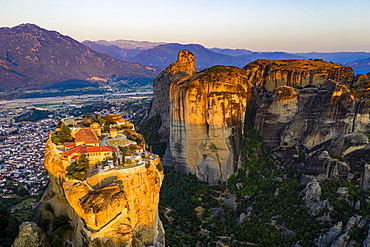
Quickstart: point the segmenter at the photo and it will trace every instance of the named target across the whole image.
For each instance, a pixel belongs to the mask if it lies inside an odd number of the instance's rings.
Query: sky
[[[192,43],[201,44],[208,48],[215,47],[237,49],[248,49],[254,51],[318,52],[359,51],[370,52],[370,0],[229,0],[0,0],[0,27],[11,27],[24,23],[33,23],[45,29],[58,31],[79,41],[90,40],[112,40],[125,39],[142,41],[167,42],[186,44]]]

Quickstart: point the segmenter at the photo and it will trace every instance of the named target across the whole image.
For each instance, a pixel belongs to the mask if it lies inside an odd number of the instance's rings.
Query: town
[[[2,194],[2,198],[10,198],[15,196],[14,188],[18,188],[25,187],[30,195],[38,195],[40,192],[40,188],[47,185],[48,181],[48,176],[43,164],[44,160],[44,145],[50,131],[55,127],[55,119],[45,119],[34,123],[14,124],[3,124],[0,128],[0,134],[3,140],[0,144],[1,151],[0,162],[0,191]]]
[[[68,124],[75,115],[68,115],[68,112],[62,112],[62,115],[55,112],[50,114],[47,118],[34,122],[15,122],[13,117],[7,121],[3,121],[0,125],[0,147],[2,151],[0,154],[0,196],[3,198],[14,198],[18,195],[23,196],[27,195],[36,196],[42,193],[49,180],[48,175],[44,167],[44,149],[45,143],[48,138],[50,133],[54,131],[61,117],[63,117]],[[109,108],[91,112],[92,115],[97,115],[102,116],[112,114],[119,114],[128,117],[132,116],[127,111],[123,111],[122,107],[114,106],[109,107]],[[111,168],[113,160],[104,160],[102,170]],[[134,157],[127,157],[126,161],[126,165],[133,161],[135,162]],[[124,137],[120,132],[114,133],[114,129],[110,132],[114,135],[116,134],[119,138]],[[119,160],[124,162],[121,152],[116,152]],[[7,108],[3,114],[7,114],[13,109]],[[62,147],[62,152],[66,151],[69,147]],[[134,144],[137,142],[126,142],[129,144]],[[105,140],[102,145],[108,145]],[[114,151],[119,150],[117,146]],[[109,157],[113,158],[111,153]],[[135,149],[132,145],[131,149]],[[124,151],[128,153],[124,147]]]

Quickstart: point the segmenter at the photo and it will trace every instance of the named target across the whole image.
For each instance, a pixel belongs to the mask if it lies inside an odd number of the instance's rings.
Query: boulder
[[[20,226],[18,235],[14,241],[12,245],[12,247],[49,247],[52,245],[51,244],[45,233],[36,223],[32,222],[23,222]]]
[[[330,246],[333,242],[339,235],[342,229],[342,222],[338,222],[338,223],[329,229],[329,231],[319,238],[318,242],[318,246],[321,247],[325,247]]]

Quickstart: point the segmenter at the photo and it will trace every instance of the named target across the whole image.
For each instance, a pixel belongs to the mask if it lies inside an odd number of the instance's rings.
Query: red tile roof
[[[116,152],[117,150],[116,148],[109,146],[78,146],[78,147],[68,150],[62,153],[65,156],[69,156],[73,154],[74,153],[82,154],[84,153],[88,153],[107,152]]]
[[[63,143],[64,147],[67,148],[72,148],[76,147],[76,143],[74,142],[67,142]]]
[[[85,144],[98,144],[100,143],[97,137],[93,131],[92,132],[91,128],[85,127],[86,128],[82,128],[74,135],[76,136],[75,141],[77,143],[82,142]]]

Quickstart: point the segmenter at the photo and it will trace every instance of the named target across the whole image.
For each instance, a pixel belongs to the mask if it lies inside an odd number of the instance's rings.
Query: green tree
[[[18,195],[22,197],[26,196],[27,194],[28,196],[28,192],[26,188],[25,187],[21,187],[17,192],[17,196]]]
[[[119,146],[119,148],[123,156],[129,156],[130,154],[130,150],[126,147],[128,146]]]
[[[138,149],[137,145],[133,144],[129,147],[130,152],[131,150],[132,152],[137,150]]]
[[[89,160],[86,155],[87,154],[80,154],[77,161],[77,169],[85,170],[85,172],[88,168],[89,170]]]
[[[69,142],[73,141],[73,137],[71,135],[71,131],[69,127],[67,125],[63,124],[62,124],[59,131],[56,134],[52,135],[52,141],[55,143],[60,143]]]
[[[99,117],[95,120],[101,125],[102,125],[107,121],[103,119],[104,118]]]
[[[76,163],[73,163],[66,168],[67,173],[66,176],[67,178],[81,180],[85,180],[86,178],[86,172],[89,168],[89,160],[86,155],[87,154],[80,154]]]
[[[113,165],[117,165],[117,156],[115,150],[112,155]]]
[[[59,136],[62,141],[65,142],[73,141],[73,139],[71,135],[71,131],[69,127],[67,125],[63,124],[61,125],[61,129],[58,133]]]

